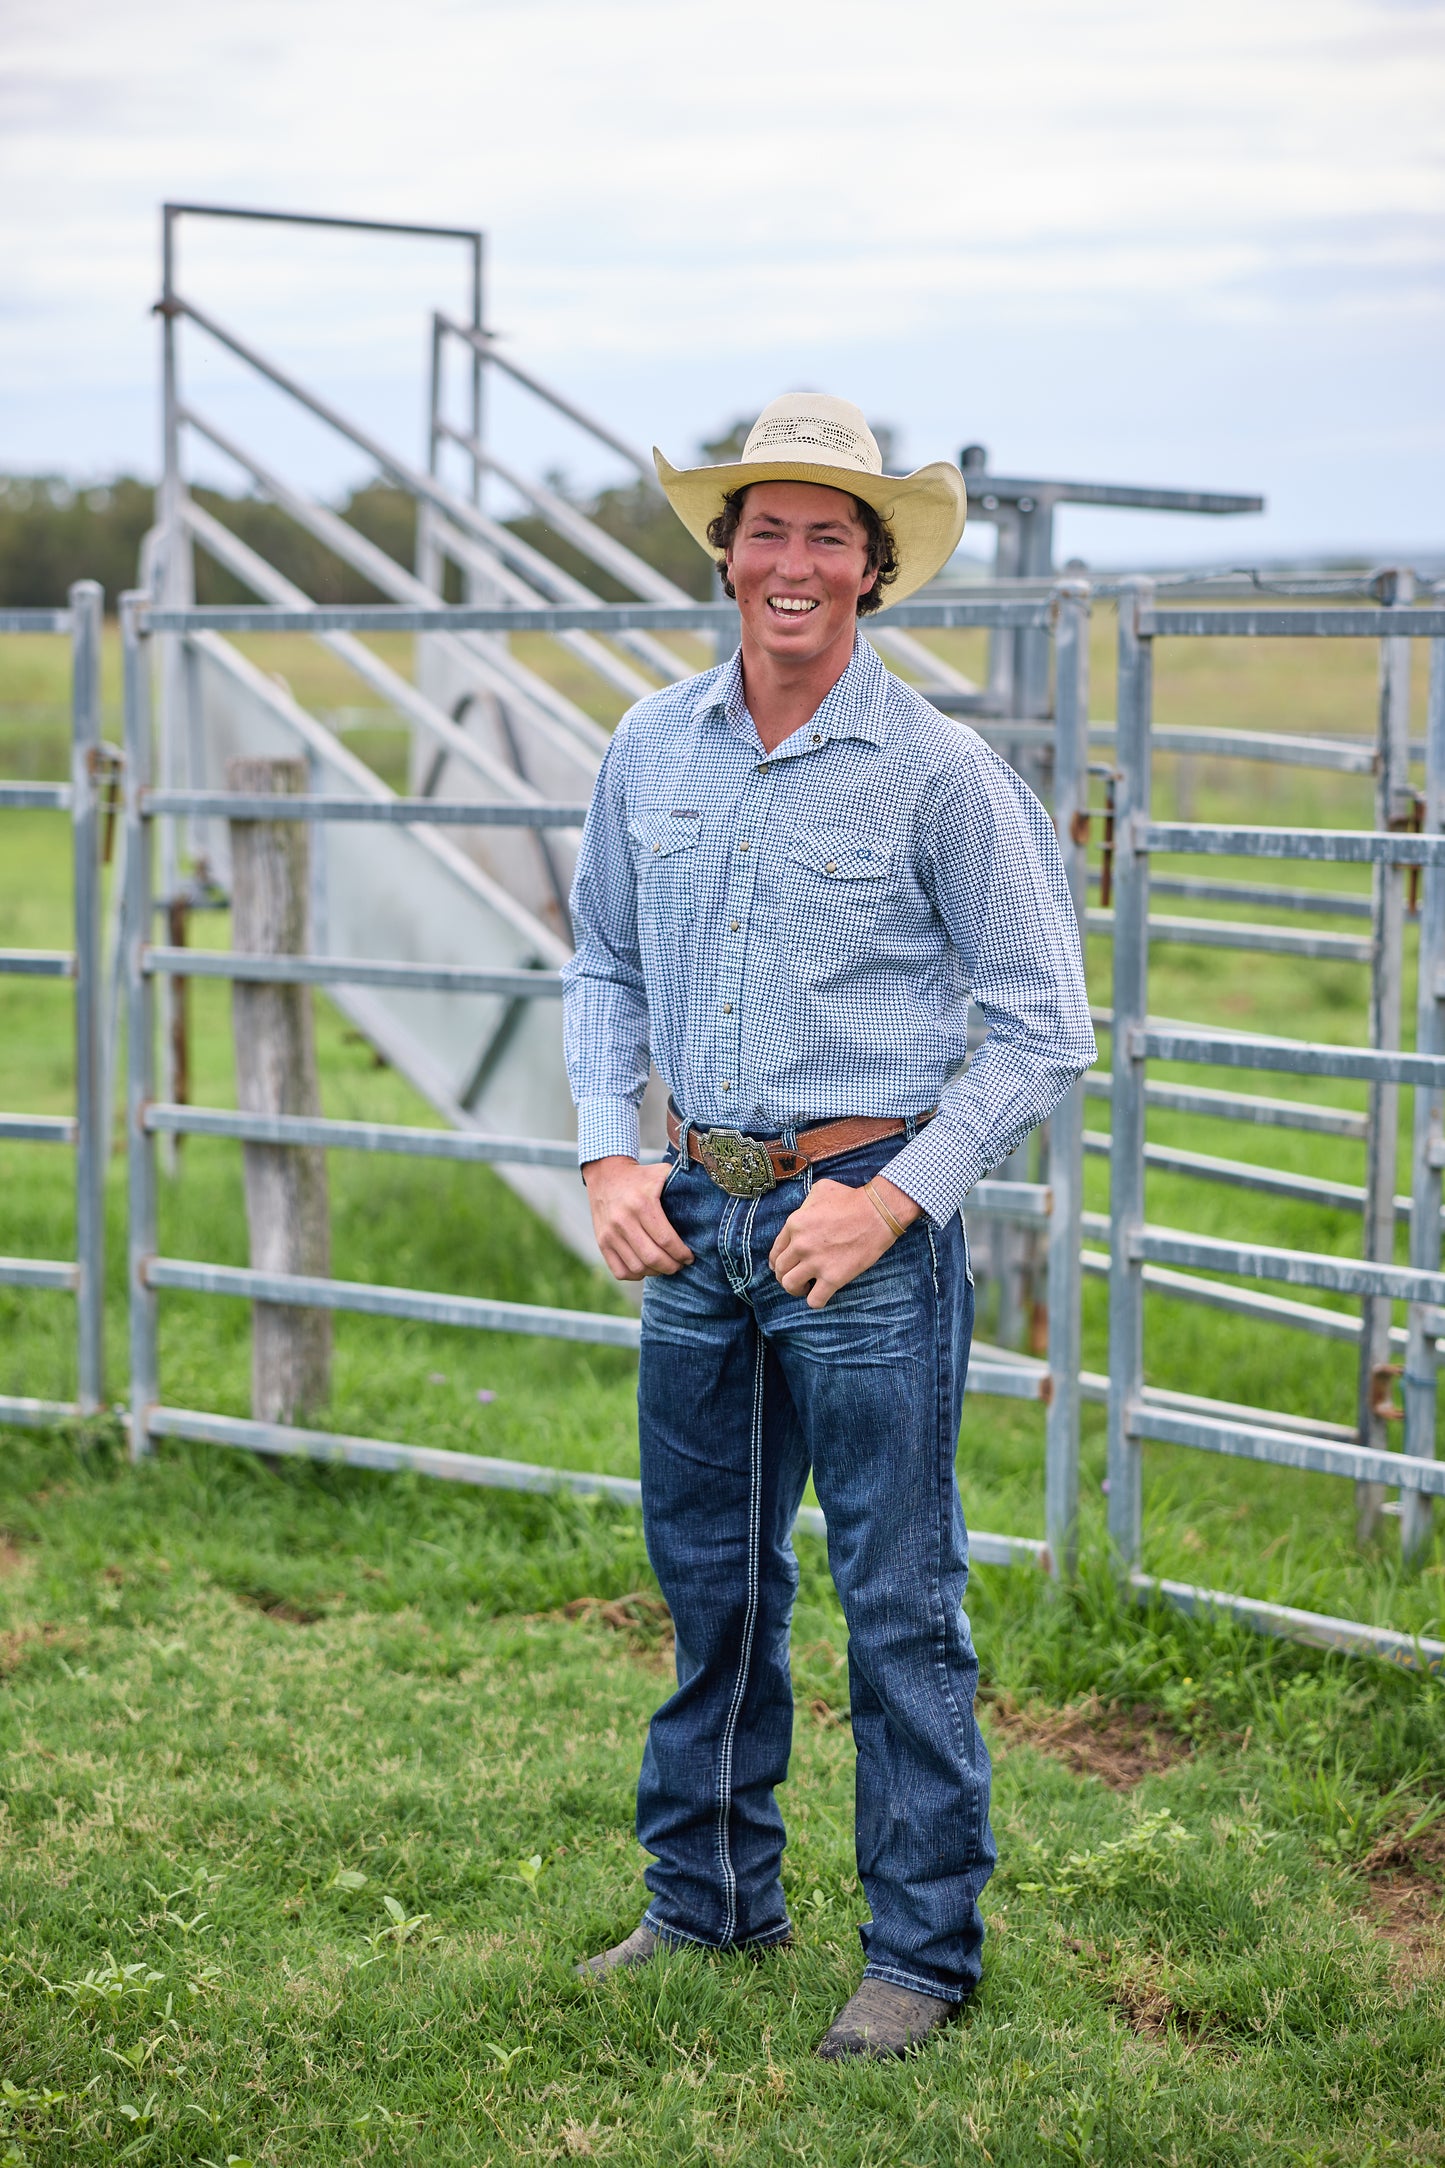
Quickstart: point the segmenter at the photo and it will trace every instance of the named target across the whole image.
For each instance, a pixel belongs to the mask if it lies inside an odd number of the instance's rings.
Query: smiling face
[[[771,657],[816,663],[836,644],[853,650],[859,596],[872,589],[878,574],[868,563],[868,538],[852,497],[842,490],[801,482],[760,482],[749,487],[740,522],[727,554],[727,575],[735,591],[744,635]]]

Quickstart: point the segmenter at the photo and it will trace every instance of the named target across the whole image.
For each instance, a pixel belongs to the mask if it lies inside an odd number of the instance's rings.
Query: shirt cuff
[[[881,1170],[885,1179],[914,1200],[938,1227],[962,1209],[966,1197],[985,1170],[973,1164],[960,1147],[960,1142],[936,1117]]]
[[[640,1147],[639,1111],[635,1103],[627,1097],[589,1096],[580,1100],[577,1105],[579,1166],[607,1156],[621,1156],[638,1159]]]

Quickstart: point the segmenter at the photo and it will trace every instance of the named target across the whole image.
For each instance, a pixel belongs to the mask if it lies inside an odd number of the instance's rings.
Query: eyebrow
[[[857,520],[836,516],[831,518],[803,523],[806,531],[816,532],[831,528],[848,529],[859,524]],[[758,520],[777,526],[786,526],[790,523],[784,517],[761,510],[745,513],[745,520]]]

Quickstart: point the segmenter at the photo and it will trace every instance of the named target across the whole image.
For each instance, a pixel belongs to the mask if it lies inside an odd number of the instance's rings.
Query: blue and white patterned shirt
[[[740,653],[728,664],[650,695],[624,715],[602,764],[588,816],[571,899],[577,951],[564,970],[566,1059],[579,1114],[579,1160],[639,1151],[638,1109],[653,1058],[683,1115],[700,1124],[771,1132],[845,1116],[938,1115],[889,1165],[887,1177],[941,1223],[1050,1111],[1095,1055],[1075,917],[1050,817],[1019,776],[972,731],[945,718],[891,674],[861,635],[847,669],[808,723],[766,754],[744,700]],[[990,1029],[965,1070],[970,995]]]

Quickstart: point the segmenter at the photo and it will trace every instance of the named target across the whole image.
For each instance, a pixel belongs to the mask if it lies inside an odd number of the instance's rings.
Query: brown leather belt
[[[797,1133],[796,1148],[790,1151],[781,1141],[757,1139],[736,1130],[690,1127],[688,1134],[689,1158],[703,1167],[713,1181],[728,1194],[741,1197],[758,1196],[820,1164],[872,1143],[905,1134],[907,1125],[902,1119],[856,1117],[837,1120]],[[667,1137],[674,1150],[679,1147],[683,1125],[671,1104],[667,1111]],[[931,1118],[931,1110],[915,1119],[920,1127]]]

